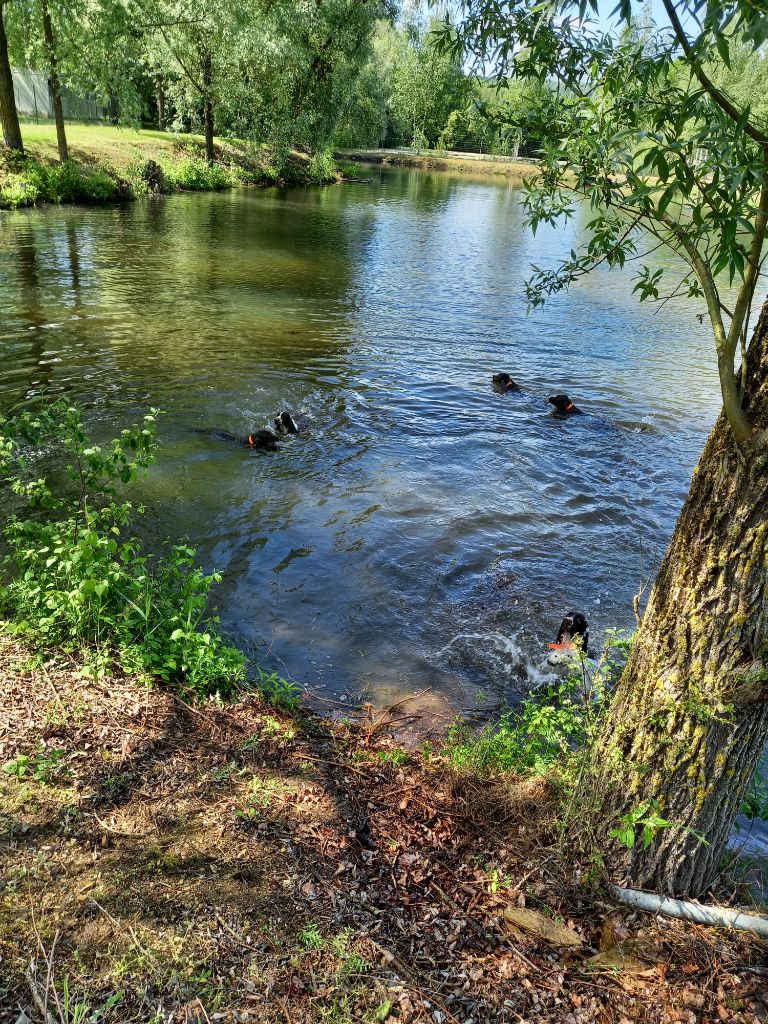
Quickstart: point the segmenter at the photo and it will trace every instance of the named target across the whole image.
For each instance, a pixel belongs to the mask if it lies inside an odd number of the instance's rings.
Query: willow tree
[[[542,154],[541,175],[527,187],[525,199],[531,224],[557,223],[574,215],[577,196],[592,209],[583,242],[558,267],[534,268],[526,289],[534,306],[601,264],[637,267],[636,291],[647,300],[682,294],[699,298],[710,327],[724,405],[702,454],[594,754],[592,780],[582,794],[586,811],[598,810],[607,842],[611,822],[646,808],[672,825],[649,829],[650,844],[617,851],[630,882],[679,894],[704,892],[716,872],[731,824],[768,736],[768,307],[751,327],[760,293],[768,207],[768,127],[714,81],[725,81],[733,46],[759,54],[768,34],[768,2],[756,0],[714,4],[704,0],[662,0],[667,24],[637,32],[631,24],[631,0],[620,0],[621,32],[605,31],[589,20],[598,0],[468,0],[455,27],[445,30],[442,44],[468,50],[501,77],[535,78],[559,83],[542,117],[558,138]],[[665,247],[679,254],[685,269],[674,282],[651,262],[654,247]]]

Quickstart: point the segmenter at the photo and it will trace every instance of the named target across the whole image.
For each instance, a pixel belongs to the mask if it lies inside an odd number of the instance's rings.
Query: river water
[[[549,266],[573,244],[580,225],[533,234],[523,226],[519,189],[506,182],[385,169],[366,185],[177,196],[99,209],[57,208],[0,215],[0,407],[5,410],[42,393],[72,395],[86,404],[93,429],[103,437],[153,405],[163,408],[161,458],[139,491],[148,508],[145,530],[158,536],[189,536],[207,567],[224,573],[216,597],[225,627],[264,663],[328,696],[388,701],[396,694],[429,687],[460,705],[513,699],[542,677],[544,656],[564,611],[585,611],[598,647],[607,627],[632,625],[631,599],[642,575],[658,564],[719,401],[711,342],[690,301],[669,302],[660,309],[636,303],[629,273],[600,271],[527,317],[523,286],[530,262]],[[282,407],[303,415],[304,431],[273,454],[248,451],[205,431],[247,433],[268,423]],[[559,423],[548,414],[547,395],[567,391],[588,415]],[[519,395],[495,395],[489,376],[509,370],[525,390]]]

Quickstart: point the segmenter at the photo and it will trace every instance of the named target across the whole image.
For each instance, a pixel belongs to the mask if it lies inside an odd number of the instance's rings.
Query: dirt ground
[[[500,1022],[583,1024],[768,1021],[768,947],[752,938],[628,912],[612,903],[587,863],[575,863],[558,840],[555,797],[547,781],[458,777],[431,749],[408,753],[393,744],[385,711],[351,725],[276,710],[253,695],[227,705],[189,706],[162,689],[145,689],[129,678],[92,681],[62,661],[33,668],[19,644],[0,638],[0,995],[0,1021],[16,1024],[276,1022],[481,1024]]]

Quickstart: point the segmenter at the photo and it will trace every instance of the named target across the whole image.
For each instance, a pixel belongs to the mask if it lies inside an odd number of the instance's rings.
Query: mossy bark
[[[0,0],[0,121],[2,125],[5,146],[23,154],[23,144],[15,101],[13,82],[8,50],[8,46],[3,17],[4,3]]]
[[[724,415],[719,416],[694,473],[691,487],[662,564],[629,661],[616,692],[602,737],[595,751],[593,775],[583,797],[606,823],[652,798],[673,826],[657,829],[647,850],[639,840],[623,857],[628,880],[634,885],[679,895],[698,895],[707,889],[717,871],[734,818],[768,736],[768,450],[764,431],[768,425],[768,306],[766,302],[748,352],[743,407],[756,429],[751,442],[739,449]]]

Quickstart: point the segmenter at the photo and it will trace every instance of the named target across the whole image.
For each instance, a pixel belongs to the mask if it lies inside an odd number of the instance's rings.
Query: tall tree
[[[667,22],[660,30],[607,32],[586,20],[598,0],[468,0],[460,24],[443,32],[442,45],[467,50],[505,76],[561,82],[545,115],[558,140],[546,149],[540,177],[528,187],[526,201],[532,225],[571,217],[579,195],[593,208],[585,243],[556,268],[535,269],[527,291],[533,305],[604,263],[618,267],[639,259],[636,289],[642,298],[661,298],[663,273],[646,261],[654,247],[669,247],[687,264],[687,271],[666,293],[699,296],[710,324],[724,407],[696,469],[690,491],[656,581],[594,757],[592,778],[582,794],[585,808],[598,811],[605,837],[611,822],[631,811],[656,806],[671,826],[652,829],[652,841],[618,853],[632,882],[681,894],[700,894],[712,881],[732,822],[768,734],[768,308],[750,340],[750,321],[761,280],[768,209],[768,127],[712,79],[712,63],[728,66],[734,44],[756,53],[768,36],[768,0],[736,0],[726,5],[693,0],[662,0]],[[632,0],[620,0],[620,17],[630,25]]]
[[[5,146],[20,153],[24,152],[22,139],[16,106],[9,52],[4,20],[4,9],[8,0],[0,0],[0,121],[2,125]]]
[[[460,61],[451,55],[437,49],[432,38],[432,25],[412,17],[401,26],[388,29],[376,41],[381,61],[385,67],[389,86],[388,110],[391,140],[399,144],[415,146],[434,145],[452,110],[464,107],[469,99],[470,82],[463,72]]]
[[[69,159],[61,95],[61,87],[58,66],[59,62],[48,0],[40,0],[40,14],[43,30],[44,50],[49,79],[49,84],[56,128],[58,153],[61,162],[65,162]]]

